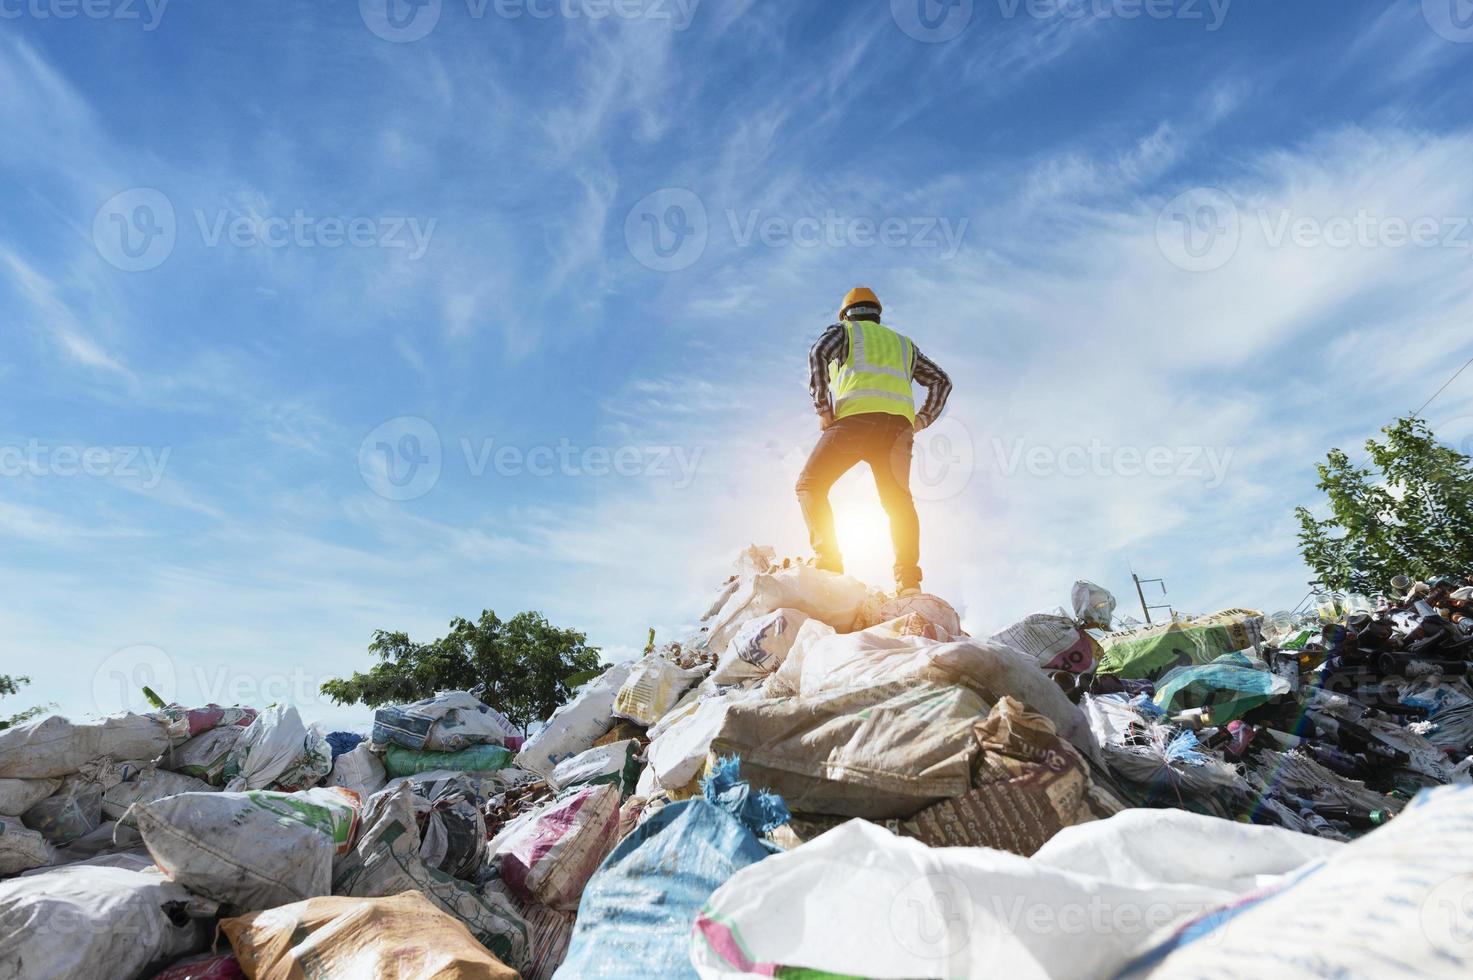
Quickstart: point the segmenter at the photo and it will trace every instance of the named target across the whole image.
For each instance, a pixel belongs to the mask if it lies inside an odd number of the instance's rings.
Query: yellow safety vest
[[[845,320],[843,324],[848,338],[848,354],[844,361],[831,361],[829,365],[830,386],[833,395],[836,419],[867,413],[882,413],[902,416],[914,423],[915,409],[911,383],[914,370],[915,349],[910,339],[876,322]]]

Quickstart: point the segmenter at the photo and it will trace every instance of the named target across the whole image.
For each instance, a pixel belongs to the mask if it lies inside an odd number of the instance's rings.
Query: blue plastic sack
[[[752,791],[737,778],[737,761],[730,758],[719,763],[705,786],[707,797],[669,805],[632,831],[607,858],[584,889],[568,953],[554,978],[597,978],[631,980],[698,977],[689,960],[689,937],[697,915],[712,893],[738,871],[772,853],[753,831],[782,825],[789,817],[781,797]]]
[[[326,739],[332,750],[332,757],[334,761],[341,755],[351,751],[365,740],[365,736],[352,732],[338,731],[327,734]]]

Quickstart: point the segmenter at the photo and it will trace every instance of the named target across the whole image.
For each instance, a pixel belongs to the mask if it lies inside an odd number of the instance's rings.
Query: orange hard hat
[[[845,296],[840,309],[840,316],[842,320],[851,307],[858,305],[872,305],[880,309],[881,305],[875,293],[868,287],[861,286],[851,289]]]

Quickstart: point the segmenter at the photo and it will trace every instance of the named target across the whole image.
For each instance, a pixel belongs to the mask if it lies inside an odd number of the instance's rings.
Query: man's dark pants
[[[822,567],[840,568],[841,557],[828,495],[832,486],[859,462],[869,463],[881,501],[889,519],[896,562],[894,569],[897,582],[903,587],[918,586],[922,578],[919,564],[919,521],[910,490],[910,476],[915,427],[905,417],[880,413],[865,413],[840,419],[824,431],[800,475],[796,488],[813,549]]]

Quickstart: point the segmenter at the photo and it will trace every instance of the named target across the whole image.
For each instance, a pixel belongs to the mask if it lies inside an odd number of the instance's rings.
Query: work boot
[[[906,570],[897,574],[897,587],[896,598],[903,598],[922,594],[921,582],[922,578],[920,569],[906,569]]]

